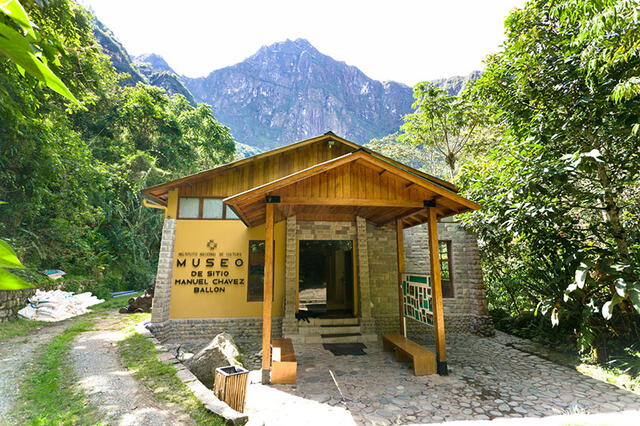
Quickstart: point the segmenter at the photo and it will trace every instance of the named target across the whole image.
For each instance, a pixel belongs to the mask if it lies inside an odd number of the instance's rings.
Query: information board
[[[404,273],[402,276],[402,288],[404,311],[405,318],[410,318],[425,324],[432,326],[434,325],[433,317],[432,290],[430,276],[426,274],[420,274]]]

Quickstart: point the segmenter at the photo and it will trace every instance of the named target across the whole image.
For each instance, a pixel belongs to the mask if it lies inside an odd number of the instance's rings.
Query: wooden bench
[[[434,353],[403,336],[398,334],[383,335],[383,351],[393,351],[395,356],[396,360],[401,361],[411,360],[413,367],[414,375],[419,376],[432,374],[436,374],[436,362]]]
[[[272,358],[271,383],[278,384],[295,384],[297,376],[297,363],[295,353],[291,339],[285,338],[280,339],[272,339]]]

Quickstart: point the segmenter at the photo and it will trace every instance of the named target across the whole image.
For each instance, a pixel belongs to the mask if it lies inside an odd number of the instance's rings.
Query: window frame
[[[259,298],[253,299],[250,296],[250,270],[251,264],[250,260],[251,252],[251,242],[263,242],[266,250],[266,243],[264,239],[252,239],[248,241],[247,268],[247,302],[264,302],[264,275],[263,273],[262,288]],[[273,257],[272,262],[273,280],[274,290],[275,288],[275,252],[276,248],[275,239],[273,241]],[[275,300],[275,290],[272,293],[272,300]],[[264,267],[264,260],[262,266]]]
[[[222,218],[203,218],[204,201],[202,200],[209,199],[217,199],[222,200],[227,197],[211,196],[192,196],[186,195],[184,196],[178,196],[177,219],[182,220],[242,220],[239,218],[227,218],[227,210],[231,208],[223,202],[222,205]],[[195,198],[199,200],[198,217],[194,218],[186,218],[180,216],[180,203],[183,198]]]
[[[454,278],[454,273],[452,257],[452,240],[438,240],[438,256],[440,265],[441,273],[442,295],[443,298],[452,299],[456,297],[455,285]],[[450,294],[445,296],[444,285],[445,280],[442,277],[443,260],[441,255],[440,246],[443,242],[446,248],[447,256],[447,260],[446,260],[449,278],[447,287],[450,289]]]

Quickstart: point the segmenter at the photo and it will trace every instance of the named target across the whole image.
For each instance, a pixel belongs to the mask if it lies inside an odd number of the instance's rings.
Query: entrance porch
[[[273,243],[275,222],[286,220],[285,289],[283,333],[292,337],[301,336],[299,323],[301,290],[306,291],[304,279],[300,285],[301,270],[306,271],[312,263],[300,265],[303,254],[300,250],[300,243],[307,240],[352,241],[354,279],[352,307],[348,307],[346,284],[342,287],[342,297],[336,299],[359,320],[360,331],[353,333],[330,333],[335,337],[346,334],[358,336],[375,336],[375,320],[372,311],[373,299],[382,296],[393,302],[397,313],[397,331],[406,336],[404,299],[402,293],[401,274],[405,272],[404,229],[426,223],[428,231],[430,280],[432,291],[429,295],[435,333],[437,368],[440,374],[447,375],[445,335],[438,233],[438,219],[479,208],[476,204],[459,196],[450,184],[415,172],[364,150],[357,150],[227,198],[223,200],[249,228],[265,224],[264,293],[263,301],[263,380],[268,383],[271,363],[271,349],[274,252]],[[381,278],[370,274],[369,249],[392,253],[394,260],[386,265],[386,274],[390,274],[395,291],[382,295],[372,293],[372,283]],[[305,228],[314,238],[302,237]],[[329,299],[325,296],[325,310]]]

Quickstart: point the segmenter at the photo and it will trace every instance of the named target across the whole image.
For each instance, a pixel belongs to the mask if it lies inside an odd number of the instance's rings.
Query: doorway
[[[298,310],[303,311],[312,316],[350,317],[354,315],[354,296],[353,241],[349,240],[299,240],[299,303]]]

